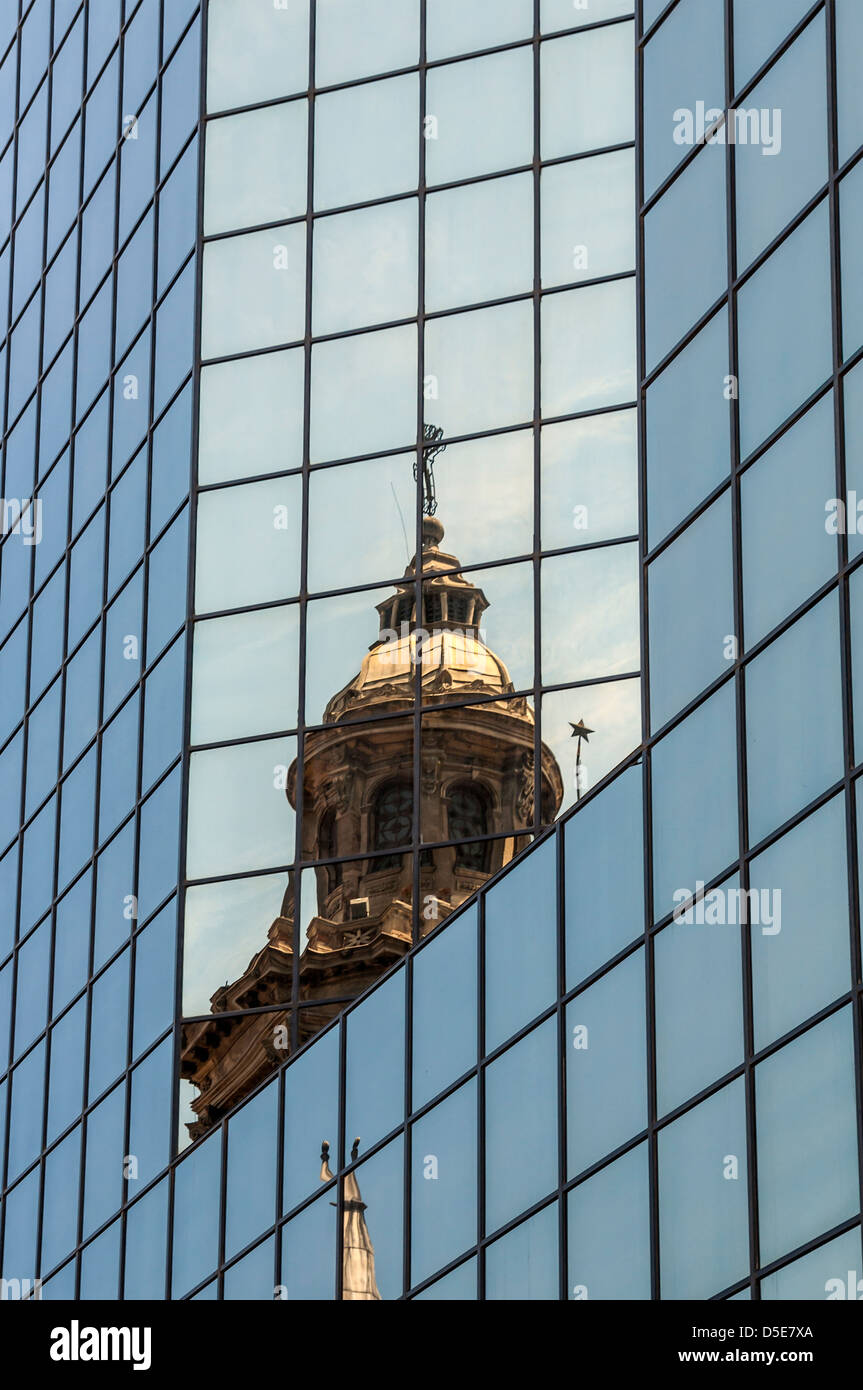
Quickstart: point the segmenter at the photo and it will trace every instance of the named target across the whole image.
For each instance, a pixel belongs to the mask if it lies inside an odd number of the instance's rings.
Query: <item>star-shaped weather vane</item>
[[[576,763],[576,800],[580,799],[582,791],[581,772],[581,758],[582,742],[588,743],[590,735],[596,731],[587,727],[582,718],[577,724],[569,720],[572,731],[571,737],[577,738]]]

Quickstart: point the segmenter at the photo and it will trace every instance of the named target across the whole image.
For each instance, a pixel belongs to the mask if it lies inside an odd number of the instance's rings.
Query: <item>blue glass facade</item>
[[[2,1027],[3,1278],[43,1280],[43,1299],[821,1300],[861,1262],[861,959],[856,742],[861,626],[857,497],[863,331],[858,272],[863,114],[850,55],[863,37],[856,0],[642,0],[502,0],[498,3],[232,0],[35,4],[10,24],[0,78],[9,207],[3,513],[14,521],[0,546],[0,1023]]]

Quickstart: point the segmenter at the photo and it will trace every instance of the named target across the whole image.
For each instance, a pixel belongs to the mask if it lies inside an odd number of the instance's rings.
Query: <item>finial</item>
[[[425,424],[423,431],[422,466],[423,498],[423,516],[434,517],[437,507],[433,469],[435,458],[447,448],[443,441],[443,428],[431,424]],[[419,480],[419,465],[415,461],[413,472],[415,481]]]
[[[353,1162],[357,1160],[360,1143],[360,1139],[358,1136],[354,1141],[351,1151],[351,1161]]]

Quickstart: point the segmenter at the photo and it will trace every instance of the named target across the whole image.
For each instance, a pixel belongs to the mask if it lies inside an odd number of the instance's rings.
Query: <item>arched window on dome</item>
[[[400,867],[402,856],[412,839],[413,810],[413,790],[409,781],[393,781],[384,784],[376,792],[373,805],[373,849],[380,851],[389,851],[385,855],[374,859],[371,867],[373,872]]]
[[[318,851],[321,859],[334,859],[338,854],[336,830],[336,808],[330,808],[324,814],[321,820],[318,835]],[[342,881],[342,864],[330,864],[325,866],[328,892],[332,892]]]
[[[454,841],[472,840],[489,834],[489,801],[486,792],[475,783],[453,785],[447,795],[449,838]],[[491,843],[486,842],[458,843],[456,850],[456,867],[469,869],[480,872],[489,872]]]

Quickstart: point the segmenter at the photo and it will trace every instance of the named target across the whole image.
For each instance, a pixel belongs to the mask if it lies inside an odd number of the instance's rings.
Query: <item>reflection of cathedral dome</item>
[[[480,622],[489,604],[481,588],[459,573],[459,561],[439,548],[445,531],[435,516],[424,517],[420,575],[414,558],[392,594],[378,604],[379,634],[352,681],[329,701],[322,727],[306,732],[302,762],[302,855],[316,883],[316,912],[297,921],[301,900],[293,873],[281,910],[243,975],[211,996],[212,1013],[228,1017],[184,1025],[182,1073],[200,1091],[192,1105],[199,1118],[190,1128],[195,1138],[253,1089],[282,1057],[273,1040],[279,1026],[286,1028],[293,990],[295,952],[299,950],[299,1012],[295,1035],[302,1043],[409,951],[417,922],[425,935],[529,844],[534,833],[537,792],[544,824],[555,818],[564,794],[560,771],[551,749],[536,742],[534,713],[526,696],[517,695],[504,662],[483,642]],[[296,761],[288,773],[287,798],[297,806],[299,769]],[[421,743],[415,748],[417,681],[422,685]],[[350,1297],[375,1297],[373,1275],[368,1287]]]
[[[349,714],[372,713],[371,705],[410,708],[414,704],[417,673],[421,675],[423,698],[427,702],[467,695],[502,697],[513,693],[514,687],[504,662],[481,640],[480,621],[489,604],[483,592],[458,572],[458,559],[439,550],[444,531],[436,517],[424,518],[422,567],[423,615],[416,619],[416,561],[410,563],[394,595],[379,604],[380,635],[364,659],[357,677],[329,701],[324,718],[326,723],[336,722]],[[534,718],[526,700],[514,701],[507,712],[532,723]]]

